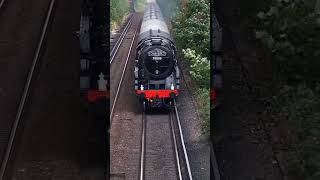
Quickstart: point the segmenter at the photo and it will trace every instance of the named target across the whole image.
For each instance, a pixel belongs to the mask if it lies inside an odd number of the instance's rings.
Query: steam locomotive
[[[160,9],[158,5],[155,1],[150,1],[146,6],[140,30],[136,52],[136,57],[134,70],[135,82],[135,92],[146,105],[149,108],[156,108],[167,107],[174,98],[178,96],[180,87],[180,72],[177,65],[176,54],[176,48]]]

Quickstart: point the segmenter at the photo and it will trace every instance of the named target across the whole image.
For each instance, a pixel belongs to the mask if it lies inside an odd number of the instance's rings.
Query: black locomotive
[[[180,87],[180,72],[177,65],[176,54],[176,48],[160,9],[156,2],[151,2],[147,4],[140,30],[137,49],[136,50],[135,77],[135,90],[137,95],[146,103],[148,107],[163,107],[170,104],[168,103],[178,95]]]

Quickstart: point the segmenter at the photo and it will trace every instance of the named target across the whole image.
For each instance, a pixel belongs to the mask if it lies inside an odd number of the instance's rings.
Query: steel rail
[[[141,145],[140,164],[140,169],[139,180],[144,180],[144,170],[145,152],[145,148],[146,130],[146,121],[145,106],[145,102],[143,102],[143,106],[142,121],[142,126],[141,141]],[[178,175],[180,180],[184,179],[182,177],[181,167],[179,159],[179,152],[177,142],[175,135],[174,125],[172,116],[172,112],[170,109],[169,117],[171,132],[173,140],[174,145],[174,149],[177,166]]]
[[[179,157],[179,153],[177,145],[177,141],[175,135],[174,125],[172,115],[172,110],[170,107],[170,115],[169,113],[170,118],[169,116],[171,130],[174,144],[174,149],[176,157],[177,168],[179,177],[179,180],[182,180],[183,179],[182,176],[180,161]]]
[[[1,165],[0,174],[0,180],[3,180],[8,163],[9,158],[12,151],[15,138],[18,126],[20,122],[22,115],[30,89],[32,79],[33,79],[35,69],[39,59],[40,54],[45,37],[49,23],[53,10],[55,4],[55,0],[51,0],[48,10],[47,14],[43,27],[41,35],[32,63],[23,92],[19,105],[15,120],[12,128],[10,134],[8,145],[6,149],[5,154],[3,161]]]
[[[124,29],[119,38],[116,42],[110,53],[110,63],[111,65],[113,61],[120,47],[120,46],[124,39],[128,31],[129,27],[132,23],[133,19],[133,15],[131,15],[129,22],[127,24]]]
[[[135,41],[136,35],[138,29],[138,25],[134,33],[134,36],[131,43],[129,51],[127,55],[125,65],[123,69],[120,81],[117,89],[115,98],[113,103],[112,106],[110,113],[110,119],[111,123],[110,123],[112,126],[112,119],[116,103],[117,103],[117,101],[119,93],[123,80],[124,76],[127,66],[129,58],[131,54],[133,45]]]
[[[146,107],[145,102],[143,102],[143,106],[142,123],[142,130],[141,143],[141,147],[140,164],[140,169],[139,180],[143,180],[144,178],[144,166],[145,150],[145,146],[146,130],[146,113],[145,115]]]
[[[183,134],[182,130],[179,116],[178,111],[175,100],[174,101],[174,105],[173,103],[175,111],[175,112],[178,128],[181,141],[181,143],[183,150],[184,157],[186,162],[187,168],[189,179],[190,180],[194,179],[192,177],[192,175],[191,170],[189,162],[189,160],[187,152],[185,145]]]
[[[189,180],[193,180],[193,179],[189,162],[188,154],[187,153],[184,140],[179,116],[175,101],[174,102],[174,114],[172,109],[170,109],[169,116],[169,120],[171,132],[173,140],[174,149],[175,157],[177,165],[177,169],[179,178],[179,180],[183,180],[182,174],[182,170],[180,162],[180,158],[177,141],[176,136],[174,125],[173,118],[173,113],[175,116],[177,121],[178,129],[179,134],[177,136],[179,136],[181,141],[181,144],[183,151],[184,158],[186,163]],[[140,165],[140,167],[139,180],[144,180],[144,170],[145,152],[145,148],[146,128],[146,122],[147,122],[145,113],[146,107],[145,102],[143,102],[142,124],[141,143]]]

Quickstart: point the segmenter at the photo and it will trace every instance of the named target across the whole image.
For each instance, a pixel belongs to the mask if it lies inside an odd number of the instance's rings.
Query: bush
[[[173,34],[177,45],[179,49],[182,49],[183,60],[185,61],[189,72],[192,78],[196,82],[197,88],[195,94],[199,108],[202,121],[202,132],[207,135],[210,133],[210,97],[209,93],[210,83],[210,62],[209,60],[210,56],[209,52],[210,44],[210,5],[209,0],[188,0],[185,4],[185,6],[181,7],[177,13],[173,21]]]
[[[111,22],[114,23],[120,23],[120,22],[125,15],[129,12],[129,4],[127,0],[111,0],[110,3],[110,14]]]
[[[208,88],[210,85],[210,80],[209,82],[210,74],[210,65],[208,59],[205,57],[200,57],[202,56],[198,54],[197,55],[195,50],[192,50],[189,48],[182,50],[184,55],[184,57],[188,64],[190,65],[189,72],[194,80],[195,80],[198,86],[202,88]]]
[[[210,47],[210,4],[208,0],[189,0],[184,7],[180,8],[180,10],[177,14],[174,21],[173,26],[173,31],[177,45],[183,49],[189,48],[194,50],[203,57],[210,57],[209,51]]]
[[[209,55],[210,41],[210,4],[208,0],[189,0],[179,11],[176,16],[173,23],[173,32],[177,46],[181,48],[183,52],[184,60],[186,60],[188,67],[188,69],[192,77],[197,83],[198,86],[202,88],[210,88],[210,65],[209,61],[210,53]]]

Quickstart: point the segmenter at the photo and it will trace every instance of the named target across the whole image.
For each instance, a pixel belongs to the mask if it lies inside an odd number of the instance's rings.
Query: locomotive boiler
[[[135,90],[137,95],[146,103],[147,107],[163,107],[169,104],[170,101],[178,95],[180,86],[180,73],[177,65],[176,52],[176,48],[164,18],[163,17],[160,9],[155,0],[151,0],[146,6],[140,30],[138,41],[138,45],[136,49],[136,54],[135,69],[134,73],[135,77]]]

